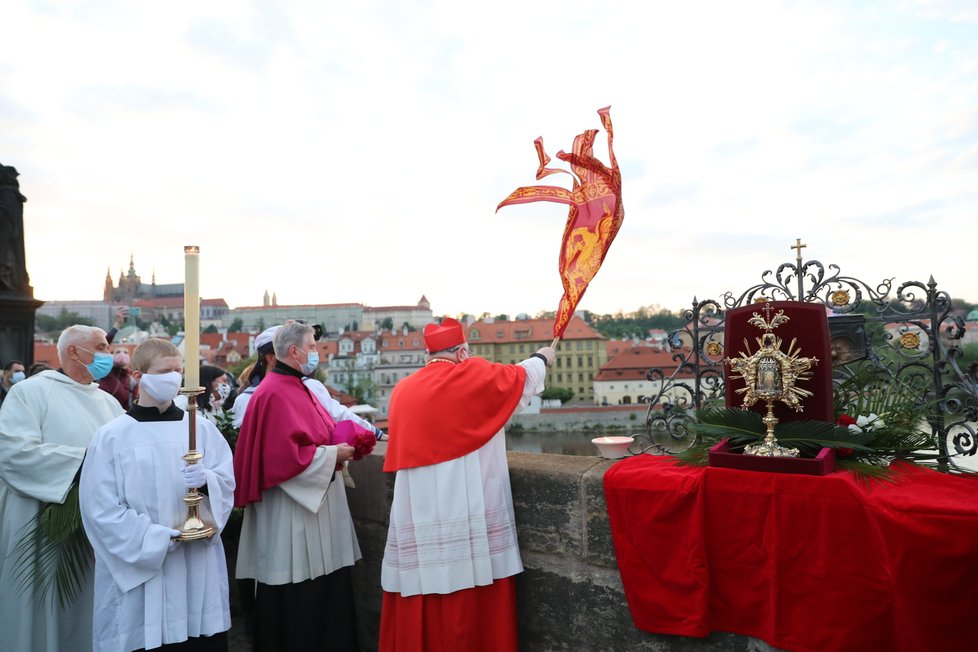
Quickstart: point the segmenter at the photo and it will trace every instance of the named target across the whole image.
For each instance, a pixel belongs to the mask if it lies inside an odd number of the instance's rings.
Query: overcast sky
[[[224,297],[232,307],[259,304],[266,288],[281,304],[359,302],[374,306],[413,303],[424,293],[436,314],[555,310],[561,291],[556,265],[567,207],[545,203],[494,210],[517,186],[536,184],[533,139],[541,135],[552,157],[582,130],[601,127],[596,110],[610,104],[623,180],[624,225],[580,307],[602,313],[657,304],[673,309],[757,283],[762,272],[794,259],[790,245],[802,237],[805,255],[867,281],[934,279],[953,296],[978,302],[978,4],[971,0],[800,0],[792,2],[540,1],[243,2],[6,1],[0,23],[0,163],[18,168],[25,204],[26,262],[36,297],[44,300],[99,299],[107,266],[115,279],[133,254],[143,281],[182,282],[184,244],[200,245],[203,297]],[[603,131],[594,150],[607,161]]]

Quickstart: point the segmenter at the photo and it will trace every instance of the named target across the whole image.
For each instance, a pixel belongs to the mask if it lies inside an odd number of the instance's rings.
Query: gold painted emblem
[[[706,351],[709,356],[716,357],[721,355],[723,351],[722,346],[717,342],[711,342],[707,344]]]
[[[831,296],[831,301],[833,305],[837,306],[841,306],[848,305],[850,301],[850,296],[848,291],[844,290],[838,290],[833,292]]]
[[[916,333],[912,332],[902,334],[899,341],[901,346],[906,349],[918,349],[921,342],[920,336]]]

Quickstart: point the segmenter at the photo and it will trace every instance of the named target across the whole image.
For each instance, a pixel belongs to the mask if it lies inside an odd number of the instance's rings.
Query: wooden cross
[[[807,245],[801,243],[801,240],[796,238],[796,244],[788,248],[796,250],[797,260],[801,261],[801,249],[807,247]]]

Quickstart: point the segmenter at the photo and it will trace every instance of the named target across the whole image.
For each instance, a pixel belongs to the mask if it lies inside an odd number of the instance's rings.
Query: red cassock
[[[400,382],[393,392],[390,405],[389,442],[384,470],[390,472],[417,468],[455,460],[480,449],[497,434],[518,406],[526,380],[526,370],[521,366],[494,364],[480,358],[471,358],[459,364],[434,362]],[[447,652],[457,650],[517,650],[516,597],[514,576],[492,580],[491,584],[444,593],[406,595],[384,591],[380,633],[380,650]],[[453,487],[445,487],[443,491],[454,491]]]

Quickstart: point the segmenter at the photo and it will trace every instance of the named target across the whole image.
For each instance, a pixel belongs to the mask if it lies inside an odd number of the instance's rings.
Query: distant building
[[[426,325],[434,322],[433,316],[428,299],[423,295],[416,306],[396,306],[364,307],[363,312],[362,330],[376,330],[382,328],[392,331],[398,331],[405,325],[414,330],[421,330]]]
[[[574,394],[573,404],[592,404],[594,400],[593,379],[607,359],[605,337],[592,328],[579,317],[574,316],[565,330],[564,336],[557,346],[557,355],[554,365],[547,369],[546,387],[559,387],[571,389]],[[525,359],[537,349],[552,344],[554,318],[510,321],[481,320],[468,325],[465,329],[469,345],[474,354],[494,362],[515,363]]]
[[[243,330],[259,330],[281,324],[290,319],[302,319],[311,324],[321,324],[326,332],[333,334],[354,330],[360,330],[363,319],[364,306],[359,303],[280,305],[275,302],[270,302],[266,305],[234,308],[222,317],[222,324],[226,329],[237,319],[241,319]]]
[[[667,378],[675,372],[677,365],[672,352],[659,350],[656,346],[641,345],[632,347],[616,355],[601,367],[593,382],[594,400],[595,405],[623,405],[640,403],[643,396],[653,396],[660,391],[661,381],[648,379],[647,374],[651,368],[661,368]],[[693,380],[693,374],[681,372],[672,377]]]
[[[107,330],[111,327],[114,321],[116,306],[102,301],[47,301],[37,310],[37,314],[58,317],[63,313],[75,313],[81,318],[89,321],[95,326]]]
[[[375,364],[373,376],[375,388],[374,397],[378,411],[378,418],[387,419],[391,393],[398,382],[424,366],[426,352],[421,332],[402,329],[398,331],[380,334],[379,357]]]
[[[182,299],[184,292],[184,283],[157,285],[154,271],[150,285],[141,282],[141,278],[136,272],[134,265],[134,259],[131,255],[128,272],[124,276],[121,270],[117,286],[113,284],[110,271],[107,270],[103,295],[103,302],[127,305],[133,305],[137,299],[155,299],[167,297],[178,297]]]

